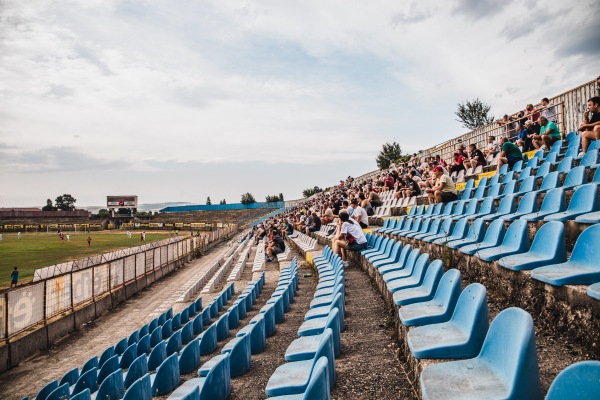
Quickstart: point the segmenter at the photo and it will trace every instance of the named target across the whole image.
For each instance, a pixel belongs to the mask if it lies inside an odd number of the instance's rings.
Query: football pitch
[[[0,288],[10,287],[10,278],[13,268],[17,265],[19,272],[19,285],[29,282],[33,277],[34,271],[39,268],[48,266],[67,261],[83,258],[90,255],[99,254],[152,242],[172,237],[172,232],[146,232],[146,242],[140,242],[140,232],[133,232],[132,238],[128,237],[126,233],[121,231],[93,231],[88,234],[84,232],[70,232],[70,241],[65,236],[64,241],[60,239],[57,233],[22,233],[19,239],[17,233],[3,233],[0,243]],[[88,247],[87,239],[89,235],[92,240]]]

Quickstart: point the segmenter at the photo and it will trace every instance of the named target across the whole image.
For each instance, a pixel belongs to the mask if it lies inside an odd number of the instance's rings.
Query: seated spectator
[[[487,146],[485,147],[484,152],[485,156],[487,157],[491,155],[494,157],[499,153],[499,145],[497,141],[495,140],[495,136],[489,136],[487,140],[488,142]]]
[[[306,234],[308,235],[312,232],[316,232],[320,230],[322,222],[318,215],[316,211],[312,211],[312,215],[310,220],[310,224],[306,227]]]
[[[539,134],[540,130],[540,126],[538,122],[538,120],[540,116],[540,112],[536,110],[532,104],[528,104],[526,107],[526,112],[525,117],[533,123],[532,126],[532,132],[535,134]]]
[[[543,116],[549,121],[556,123],[557,121],[557,114],[555,106],[551,103],[550,102],[548,98],[543,98],[541,101],[541,105],[544,109],[541,112],[541,116]]]
[[[540,129],[540,134],[533,137],[533,144],[536,149],[543,149],[541,150],[550,149],[551,145],[562,138],[559,129],[554,122],[549,121],[546,117],[540,115],[539,119]]]
[[[329,202],[325,210],[322,215],[324,216],[320,219],[322,219],[322,223],[327,224],[333,222],[334,216],[334,214],[332,208],[333,204],[330,202]]]
[[[387,174],[384,181],[384,191],[393,190],[395,181],[392,175],[393,174]]]
[[[448,165],[444,159],[443,160],[439,154],[438,153],[435,157],[435,162],[436,160],[437,164],[447,169]]]
[[[370,203],[373,208],[376,208],[382,205],[383,203],[381,199],[377,193],[373,191],[371,187],[368,187],[367,189],[369,193],[368,194],[368,199]]]
[[[354,251],[359,251],[367,249],[367,240],[358,223],[352,219],[350,217],[346,211],[340,211],[336,233],[336,238],[333,243],[333,250],[335,254],[341,255],[344,267],[349,265],[347,259],[347,250]]]
[[[453,156],[453,160],[452,165],[450,170],[452,174],[454,172],[458,173],[460,171],[465,169],[463,164],[464,158],[458,151],[456,151]]]
[[[443,174],[443,169],[439,166],[433,170],[436,178],[436,183],[434,187],[425,190],[429,197],[431,202],[432,200],[436,203],[446,203],[452,201],[457,200],[457,191],[454,183],[450,177]]]
[[[584,114],[583,122],[579,125],[578,129],[581,133],[582,145],[582,152],[579,154],[582,155],[586,153],[591,142],[592,141],[600,139],[600,97],[596,96],[588,99],[588,109]]]
[[[354,211],[353,212],[351,216],[351,218],[358,222],[360,226],[362,229],[366,229],[368,226],[369,221],[368,220],[368,216],[366,210],[361,207],[360,206],[357,199],[353,199],[350,204]]]
[[[285,250],[285,243],[283,239],[279,230],[274,230],[272,239],[270,239],[267,245],[267,251],[268,255],[267,262],[272,262],[277,254],[282,254]]]
[[[500,156],[498,160],[497,168],[496,173],[499,173],[500,169],[504,164],[508,164],[511,169],[517,161],[523,161],[523,155],[521,151],[518,146],[509,141],[505,136],[501,140],[501,149]]]
[[[533,135],[534,135],[531,129],[533,124],[531,120],[526,120],[524,128],[521,124],[517,124],[517,135],[516,139],[515,144],[520,147],[522,152],[527,152],[531,150],[533,146],[532,143]]]
[[[470,154],[470,158],[467,160],[465,160],[465,169],[471,168],[474,170],[478,165],[485,166],[486,162],[484,154],[477,147],[475,143],[469,145]]]
[[[350,204],[348,200],[344,200],[342,203],[342,210],[344,210],[351,216],[354,211],[354,210],[351,206],[350,208]]]
[[[413,179],[411,175],[405,175],[404,179],[405,185],[404,184],[403,198],[409,198],[415,196],[417,196],[421,194],[421,189],[418,183]]]

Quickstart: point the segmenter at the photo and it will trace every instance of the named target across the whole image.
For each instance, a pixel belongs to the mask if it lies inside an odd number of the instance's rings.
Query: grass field
[[[131,239],[123,232],[118,231],[110,232],[101,231],[89,233],[92,241],[89,247],[87,241],[88,234],[81,232],[70,232],[70,241],[61,241],[57,233],[22,233],[19,240],[16,233],[3,233],[3,239],[0,243],[0,289],[10,285],[10,275],[15,265],[19,270],[19,285],[28,282],[32,279],[35,269],[71,260],[79,259],[88,256],[140,245],[140,232],[134,233]],[[146,243],[164,239],[172,236],[171,232],[146,232]]]

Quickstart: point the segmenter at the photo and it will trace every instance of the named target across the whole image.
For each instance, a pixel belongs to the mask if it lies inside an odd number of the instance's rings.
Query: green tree
[[[302,191],[304,198],[309,197],[317,193],[319,193],[323,191],[323,189],[318,187],[319,186],[314,186],[313,188],[309,188]]]
[[[284,201],[284,196],[281,192],[279,195],[279,201]]]
[[[392,161],[396,161],[401,159],[402,155],[401,146],[395,141],[391,143],[384,143],[381,150],[376,159],[377,167],[383,170],[388,168]]]
[[[100,209],[97,214],[98,216],[104,218],[109,216],[110,214],[109,210],[107,209]]]
[[[227,204],[225,199],[224,199],[220,201],[220,204],[224,205]]]
[[[241,203],[245,205],[251,204],[256,202],[255,198],[254,197],[251,193],[247,192],[248,193],[243,194],[241,198]]]
[[[212,203],[210,197],[211,196],[207,197],[206,204],[207,205],[212,205]]]
[[[265,201],[268,203],[275,202],[284,201],[283,198],[283,194],[280,193],[279,195],[268,195],[265,197]]]
[[[42,206],[42,211],[56,211],[56,207],[54,207],[54,206],[51,199],[47,199],[47,202],[45,206],[43,208]]]
[[[76,200],[74,197],[69,194],[64,194],[60,196],[58,196],[55,200],[55,205],[56,209],[63,211],[71,211],[75,210],[75,204]]]
[[[464,123],[462,127],[473,130],[486,125],[494,121],[494,116],[489,114],[491,107],[477,98],[472,101],[467,101],[464,103],[458,103],[458,108],[455,114],[458,118],[456,121]]]

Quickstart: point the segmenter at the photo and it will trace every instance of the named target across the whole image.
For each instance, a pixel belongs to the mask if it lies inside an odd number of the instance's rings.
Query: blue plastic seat
[[[456,249],[468,245],[476,243],[483,240],[483,236],[485,225],[483,218],[476,218],[473,222],[469,228],[466,237],[462,239],[454,240],[447,242],[446,244],[449,248]]]
[[[400,256],[403,246],[402,242],[398,241],[394,244],[394,245],[390,254],[388,258],[376,260],[370,263],[376,268],[378,268],[382,266],[391,264],[397,262]]]
[[[215,351],[217,347],[217,328],[216,324],[212,324],[197,337],[200,339],[200,351],[201,355],[206,355],[211,353]]]
[[[518,254],[526,252],[530,245],[528,233],[528,226],[527,221],[521,219],[513,222],[507,229],[501,244],[500,246],[479,250],[474,254],[481,259],[490,262],[509,255]]]
[[[91,392],[97,391],[98,387],[98,371],[96,367],[92,367],[92,368],[81,374],[79,378],[75,384],[71,392],[72,395],[75,395],[87,389]]]
[[[396,232],[396,236],[404,236],[412,232],[418,231],[423,221],[421,218],[415,218],[412,222],[409,229]]]
[[[498,264],[503,267],[516,271],[529,270],[545,265],[560,263],[566,261],[567,256],[566,249],[566,243],[564,233],[564,226],[562,222],[553,221],[545,224],[537,231],[529,252],[504,257],[498,260]]]
[[[412,304],[404,305],[399,309],[399,317],[404,326],[413,326],[444,322],[448,321],[452,315],[456,304],[461,292],[461,283],[460,272],[456,269],[450,269],[441,278],[434,296],[432,300]]]
[[[193,324],[194,334],[197,335],[201,333],[203,329],[203,322],[202,313],[198,313],[193,319]]]
[[[114,347],[115,351],[115,355],[116,354],[120,356],[123,354],[128,347],[128,342],[127,338],[122,338]]]
[[[78,368],[74,368],[69,371],[61,378],[59,382],[59,386],[61,386],[67,382],[70,386],[75,384],[79,378],[79,370]]]
[[[191,372],[197,369],[200,365],[200,339],[196,338],[187,344],[182,350],[179,356],[179,369],[181,374],[186,374]]]
[[[545,195],[540,208],[537,212],[533,212],[528,214],[521,215],[519,218],[524,220],[531,221],[538,221],[543,219],[547,216],[560,212],[564,211],[566,208],[564,192],[563,188],[556,188],[548,191]]]
[[[499,218],[503,218],[506,215],[511,214],[515,212],[515,202],[516,194],[507,194],[501,201],[496,212],[492,214],[486,215],[481,218],[485,221],[492,221]]]
[[[571,157],[566,157],[558,164],[557,171],[557,172],[562,173],[567,173],[572,169],[573,165],[573,158]]]
[[[538,192],[529,192],[522,196],[519,200],[518,206],[515,212],[510,213],[499,216],[506,221],[511,221],[518,218],[523,215],[532,213],[536,212],[538,208],[537,201]]]
[[[249,324],[239,330],[236,336],[246,335],[250,335],[251,347],[251,354],[257,354],[263,352],[266,348],[265,318],[264,315],[259,313],[253,317]]]
[[[150,379],[150,375],[146,373],[143,377],[132,383],[126,391],[123,397],[123,400],[152,400],[152,391]]]
[[[230,376],[235,377],[243,375],[250,369],[252,363],[251,356],[251,340],[250,335],[246,334],[247,335],[237,336],[230,340],[223,348],[221,352],[222,354],[226,353],[230,353]]]
[[[143,354],[134,360],[129,367],[124,375],[124,379],[123,380],[125,389],[129,388],[130,386],[149,372],[148,369],[147,359]]]
[[[537,191],[538,194],[543,193],[545,193],[550,190],[559,187],[559,182],[560,174],[556,171],[552,171],[554,172],[550,172],[543,176],[543,179],[539,189]],[[540,179],[537,176],[536,179]]]
[[[436,234],[430,236],[426,236],[421,239],[425,242],[430,243],[438,239],[445,238],[450,235],[451,229],[452,231],[454,221],[450,218],[445,217],[440,220],[440,226]]]
[[[162,326],[159,326],[151,333],[150,338],[150,344],[151,348],[152,348],[162,341]]]
[[[532,278],[556,286],[560,286],[568,284],[593,284],[600,281],[600,264],[597,262],[600,257],[600,246],[598,246],[598,238],[600,238],[600,225],[592,225],[583,231],[579,236],[575,244],[569,260],[563,263],[549,265],[534,269],[531,273]]]
[[[422,234],[427,232],[432,221],[431,219],[425,219],[421,221],[421,223],[419,229],[415,231],[409,232],[404,235],[407,238],[412,238],[417,235]]]
[[[86,372],[93,368],[98,368],[99,366],[99,361],[97,356],[93,356],[87,361],[86,361],[81,370],[80,375],[82,375]]]
[[[311,359],[317,351],[320,341],[319,336],[328,328],[332,330],[333,335],[334,357],[340,356],[341,350],[341,332],[343,328],[343,313],[336,307],[326,316],[308,320],[303,323],[298,330],[298,334],[300,338],[294,340],[288,347],[285,354],[286,361],[297,361]]]
[[[437,235],[439,231],[439,229],[442,223],[442,219],[438,218],[432,220],[427,231],[413,235],[413,239],[419,240],[423,240],[425,237]]]
[[[567,190],[585,184],[587,177],[586,168],[582,166],[578,166],[570,170],[566,176],[562,186],[563,189]]]
[[[388,228],[394,224],[398,220],[395,218],[386,218],[383,223],[382,226],[382,227],[374,229],[373,232],[380,232],[383,230]]]
[[[440,280],[443,274],[443,266],[441,260],[436,260],[429,265],[422,282],[419,286],[399,290],[393,293],[393,298],[394,302],[397,306],[410,304],[418,302],[428,301],[432,299],[434,295]]]
[[[466,217],[470,220],[484,216],[488,215],[493,214],[495,210],[494,199],[493,197],[489,197],[484,198],[479,209],[475,214]]]
[[[464,254],[472,255],[481,250],[497,247],[501,243],[504,238],[505,232],[505,226],[504,221],[501,217],[500,219],[493,220],[488,227],[482,240],[478,243],[473,243],[460,247],[459,251]]]
[[[69,384],[70,383],[64,383],[51,392],[46,398],[46,400],[59,400],[68,399],[70,395]]]
[[[286,395],[273,397],[269,397],[269,399],[290,400],[330,400],[330,389],[331,385],[329,381],[328,362],[327,357],[321,357],[316,363],[311,373],[308,385],[306,389],[303,393],[299,393],[297,396],[291,395],[292,396]]]
[[[386,282],[392,281],[392,280],[408,276],[411,272],[417,260],[421,254],[419,248],[412,249],[408,247],[410,246],[405,246],[405,249],[410,252],[402,263],[399,263],[395,265],[391,265],[384,267],[380,268],[379,272],[382,274],[382,279]]]
[[[268,396],[278,396],[299,394],[305,392],[309,383],[312,372],[315,367],[318,360],[322,357],[326,357],[328,365],[329,381],[332,388],[335,384],[335,361],[333,351],[333,342],[332,337],[333,333],[331,329],[326,329],[321,336],[320,344],[315,356],[312,360],[289,362],[278,367],[269,379],[265,391]]]
[[[217,334],[217,341],[221,341],[224,340],[229,337],[229,333],[228,316],[225,312],[216,322]]]
[[[487,188],[488,178],[484,177],[480,179],[480,180],[473,196],[473,199],[482,199]]]
[[[514,178],[515,171],[510,171],[504,174],[503,174],[501,183],[503,183],[505,184],[515,179]]]
[[[117,370],[109,375],[104,379],[100,385],[98,390],[95,394],[95,399],[110,400],[119,400],[123,398],[125,390],[123,380],[123,374],[121,370]]]
[[[537,177],[543,177],[550,173],[551,168],[553,160],[548,160],[548,157],[545,162],[540,165],[537,169],[535,175]],[[554,156],[553,158],[557,158],[556,157],[555,153],[551,153],[555,155]]]
[[[115,371],[120,369],[118,355],[115,355],[112,357],[103,364],[98,373],[98,384],[101,384],[106,377]]]
[[[402,250],[398,261],[392,264],[386,265],[379,268],[378,267],[378,271],[381,275],[385,275],[387,273],[403,269],[407,264],[415,262],[420,253],[420,249],[412,249],[412,245],[405,245]]]
[[[193,323],[194,322],[190,321],[183,325],[184,326],[180,329],[181,333],[181,337],[182,345],[184,345],[188,343],[195,337],[193,329]],[[236,311],[236,317],[237,315],[237,309]]]
[[[386,282],[387,289],[391,294],[399,290],[418,286],[422,283],[424,276],[429,265],[429,254],[422,254],[418,259],[411,271],[408,267],[403,271],[398,271],[391,274],[396,274],[393,280]],[[403,276],[405,272],[411,274],[407,276]],[[436,260],[433,262],[441,262],[441,260]]]
[[[89,389],[85,389],[77,394],[71,395],[70,400],[91,400],[91,393]],[[29,399],[27,398],[26,398],[22,400]]]
[[[417,327],[408,332],[407,339],[408,344],[414,358],[462,358],[475,357],[480,351],[488,329],[488,310],[486,289],[482,284],[474,283],[465,288],[459,297],[450,321]]]
[[[480,353],[475,358],[431,365],[420,374],[420,383],[423,399],[512,399],[542,399],[541,389],[537,359],[533,321],[529,313],[517,308],[508,308],[499,313],[491,323]]]
[[[166,341],[162,341],[156,345],[152,350],[149,355],[147,361],[149,371],[155,371],[160,365],[167,357],[166,346]]]
[[[479,200],[474,199],[469,202],[469,203],[464,212],[460,215],[453,215],[452,218],[456,221],[457,221],[464,218],[468,216],[475,215],[477,212],[479,204]]]
[[[518,160],[513,166],[511,171],[515,171],[516,172],[520,171],[523,167],[523,162],[522,160]]]
[[[101,355],[98,363],[98,367],[102,367],[102,366],[108,359],[112,358],[115,354],[114,347],[110,346],[104,350]]]
[[[275,306],[272,304],[267,304],[261,308],[258,312],[264,315],[265,325],[265,333],[266,337],[270,337],[276,333],[275,312]]]
[[[572,220],[581,215],[600,210],[600,202],[598,199],[598,184],[586,184],[579,187],[574,192],[568,207],[566,211],[554,213],[545,217],[543,221],[563,221]]]
[[[589,150],[589,148],[585,155],[581,158],[579,166],[581,166],[595,168],[598,166],[598,149]]]
[[[50,394],[51,393],[59,387],[59,383],[58,380],[53,380],[47,384],[40,390],[36,396],[36,400],[46,400],[46,399]]]
[[[515,180],[512,180],[504,184],[502,189],[500,193],[492,196],[495,199],[500,199],[507,195],[512,194],[516,191],[517,183],[519,183]]]
[[[431,243],[440,245],[444,245],[449,241],[461,239],[465,237],[467,233],[468,229],[468,218],[459,218],[455,223],[449,236],[441,237],[432,241]]]
[[[178,330],[168,339],[166,348],[167,356],[169,356],[174,353],[178,353],[181,350],[182,346],[181,334],[181,330]]]
[[[508,164],[504,164],[500,167],[499,174],[502,175],[503,175],[507,173],[508,171]]]
[[[172,320],[173,319],[168,319],[161,327],[161,332],[163,341],[164,340],[168,339],[172,334],[173,333]]]
[[[198,372],[199,377],[188,380],[176,389],[168,398],[172,400],[185,400],[189,394],[197,390],[199,391],[199,400],[224,400],[228,398],[231,392],[230,369],[230,358],[228,353],[226,354],[220,354],[212,358],[203,365]]]
[[[127,340],[128,347],[129,346],[133,344],[138,342],[140,337],[139,333],[140,332],[136,330],[131,334]]]
[[[600,394],[600,361],[592,360],[575,363],[569,366],[559,373],[552,383],[549,389],[545,400],[582,399],[597,399]]]
[[[146,355],[150,352],[151,348],[150,343],[150,336],[147,334],[140,338],[140,339],[138,343],[137,344],[137,354],[138,356],[143,354]]]
[[[178,354],[172,354],[157,368],[156,373],[150,375],[151,384],[153,397],[167,394],[176,389],[180,382],[180,373],[178,359]]]
[[[587,295],[597,300],[600,300],[600,282],[599,282],[589,286],[587,290]]]

